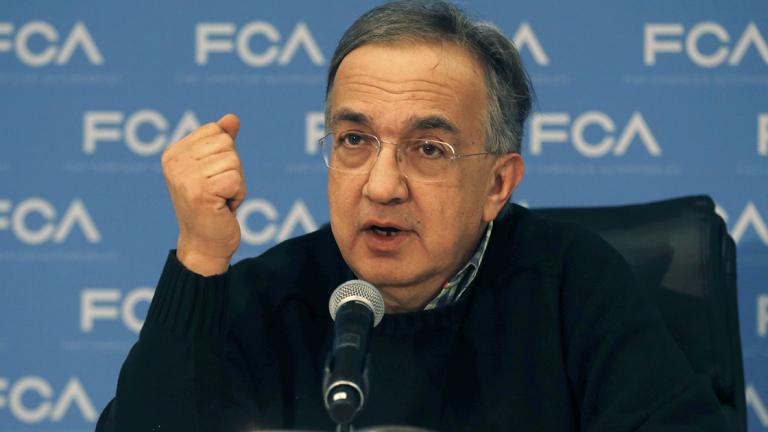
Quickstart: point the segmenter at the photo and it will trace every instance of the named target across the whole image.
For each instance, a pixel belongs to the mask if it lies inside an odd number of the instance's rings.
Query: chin
[[[406,288],[419,286],[429,279],[423,275],[420,275],[403,269],[403,264],[397,265],[387,265],[374,268],[366,267],[365,271],[355,273],[358,277],[372,284],[378,288],[397,288],[399,287]]]
[[[392,265],[378,265],[369,262],[359,267],[353,268],[354,273],[360,278],[376,286],[390,286],[407,284],[407,279],[402,273],[402,265],[397,265],[393,263]],[[355,268],[360,268],[360,271],[356,271]]]

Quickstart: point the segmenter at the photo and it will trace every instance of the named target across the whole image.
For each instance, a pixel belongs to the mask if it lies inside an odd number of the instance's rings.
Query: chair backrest
[[[664,319],[667,328],[680,346],[696,372],[708,375],[732,431],[746,431],[746,413],[744,379],[739,328],[736,286],[736,257],[734,241],[729,235],[722,219],[716,214],[713,201],[708,196],[692,196],[644,204],[606,207],[532,209],[537,213],[549,218],[575,222],[599,234],[619,251],[629,263],[639,283],[649,290]]]

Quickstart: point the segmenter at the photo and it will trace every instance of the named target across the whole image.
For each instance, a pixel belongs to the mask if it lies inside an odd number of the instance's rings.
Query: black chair
[[[745,391],[740,339],[736,288],[736,258],[734,242],[727,232],[724,222],[716,213],[713,201],[708,196],[693,196],[644,204],[609,207],[533,209],[537,213],[549,218],[574,222],[595,231],[618,250],[629,263],[640,284],[652,291],[652,297],[662,314],[667,328],[680,346],[696,372],[708,375],[732,431],[746,431]]]

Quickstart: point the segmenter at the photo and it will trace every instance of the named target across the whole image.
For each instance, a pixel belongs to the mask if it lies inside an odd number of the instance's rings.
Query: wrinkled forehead
[[[390,51],[394,52],[401,51],[422,51],[426,47],[433,48],[435,54],[440,54],[433,57],[435,67],[443,63],[449,63],[452,58],[457,56],[463,60],[469,60],[476,79],[480,80],[485,84],[485,64],[482,58],[475,51],[464,45],[452,40],[425,37],[421,38],[403,37],[397,40],[365,43],[353,49],[342,58],[332,75],[328,75],[328,81],[326,85],[326,101],[331,98],[332,91],[338,79],[340,71],[345,63],[349,63],[349,58],[361,55],[361,51],[366,52],[374,48],[383,52]]]
[[[329,94],[326,107],[327,129],[340,120],[358,121],[372,126],[375,121],[391,124],[419,122],[422,128],[426,125],[433,125],[452,132],[462,129],[474,128],[476,121],[482,122],[487,111],[487,94],[483,69],[472,53],[457,44],[442,42],[400,42],[381,44],[367,44],[353,50],[343,59],[337,71],[333,86]]]

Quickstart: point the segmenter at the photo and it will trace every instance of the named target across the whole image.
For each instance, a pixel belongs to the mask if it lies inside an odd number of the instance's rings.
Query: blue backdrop
[[[298,2],[222,1],[192,4],[186,1],[85,2],[33,1],[0,3],[0,371],[0,431],[91,431],[100,411],[114,393],[119,368],[139,330],[168,249],[174,247],[177,229],[158,161],[163,148],[190,130],[227,112],[236,112],[243,121],[238,143],[251,195],[238,212],[244,239],[237,257],[255,255],[286,238],[309,231],[327,220],[325,172],[315,141],[323,131],[324,76],[337,39],[354,18],[375,3],[370,1]],[[764,0],[604,2],[595,0],[495,2],[465,1],[466,8],[492,21],[517,42],[538,93],[536,111],[530,120],[524,150],[528,173],[513,199],[533,207],[632,203],[705,192],[714,198],[738,245],[739,297],[750,431],[768,430],[768,4]]]

